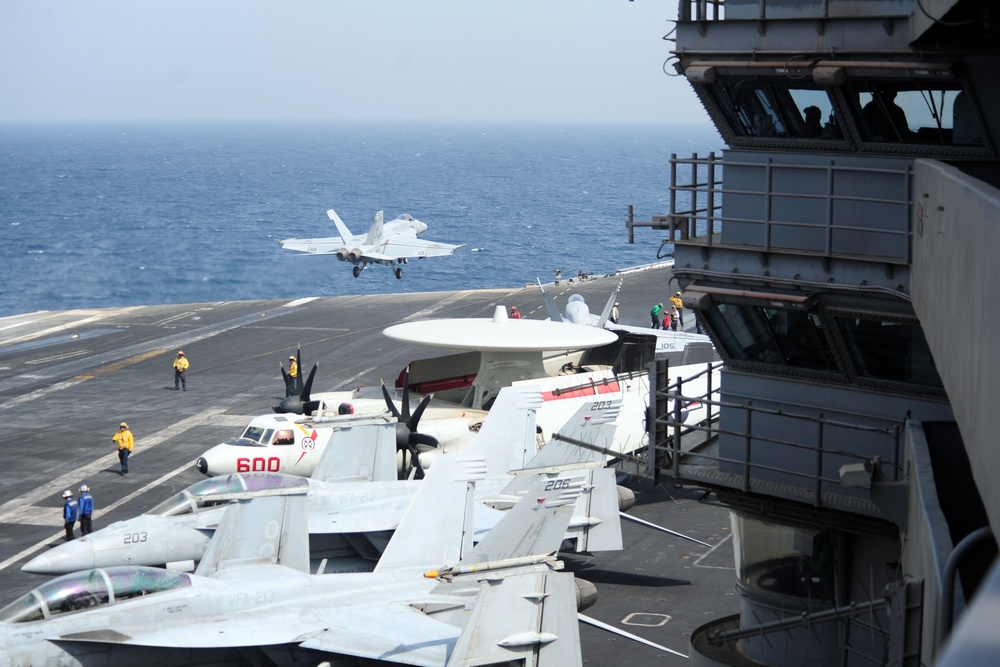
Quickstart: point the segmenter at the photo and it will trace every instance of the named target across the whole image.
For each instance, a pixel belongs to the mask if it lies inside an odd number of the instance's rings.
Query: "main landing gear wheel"
[[[353,275],[355,278],[359,277],[361,272],[361,268],[358,266],[354,266],[353,269]]]
[[[401,279],[402,277],[402,269],[397,267],[394,272],[397,279]]]

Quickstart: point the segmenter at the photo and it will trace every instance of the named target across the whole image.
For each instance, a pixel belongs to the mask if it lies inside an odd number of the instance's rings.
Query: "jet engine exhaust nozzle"
[[[577,606],[577,611],[582,611],[590,607],[596,602],[598,594],[596,587],[593,583],[579,578],[575,578]]]

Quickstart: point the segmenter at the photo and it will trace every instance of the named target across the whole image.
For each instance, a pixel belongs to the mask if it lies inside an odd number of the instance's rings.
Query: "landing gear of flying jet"
[[[352,271],[355,278],[359,277],[362,271],[361,267],[356,265],[357,266],[354,266]]]
[[[395,276],[397,280],[402,278],[402,269],[397,267],[394,271]]]

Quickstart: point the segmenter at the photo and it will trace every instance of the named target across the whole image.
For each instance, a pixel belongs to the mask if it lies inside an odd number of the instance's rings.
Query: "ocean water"
[[[638,220],[668,212],[669,154],[707,153],[723,146],[711,125],[606,126],[602,125],[295,125],[274,123],[225,125],[0,125],[0,316],[43,310],[311,296],[395,293],[522,286],[539,278],[550,282],[558,268],[568,277],[583,271],[601,274],[656,260],[661,232],[638,230],[636,244],[628,244],[625,222],[630,203]],[[373,266],[354,279],[350,265],[331,256],[301,256],[281,250],[277,240],[337,235],[325,212],[333,207],[354,233],[366,232],[376,211],[384,209],[386,221],[406,212],[429,224],[423,238],[467,245],[452,256],[409,262],[400,281],[387,267]]]

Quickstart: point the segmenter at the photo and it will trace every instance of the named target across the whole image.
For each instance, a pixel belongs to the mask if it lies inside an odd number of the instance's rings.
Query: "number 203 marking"
[[[130,533],[124,535],[124,544],[132,544],[139,543],[147,541],[147,532],[138,532],[136,533]]]

